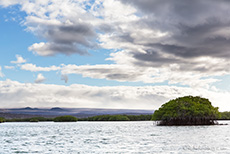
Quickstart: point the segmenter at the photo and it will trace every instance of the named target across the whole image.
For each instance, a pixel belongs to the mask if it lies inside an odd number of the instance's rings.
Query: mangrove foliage
[[[2,123],[6,121],[5,118],[1,117],[0,118],[0,123]]]
[[[54,122],[75,122],[79,120],[76,118],[76,117],[68,115],[64,115],[66,116],[61,116],[54,118]]]
[[[79,121],[147,121],[151,120],[152,115],[97,115],[99,116],[95,116],[86,118],[79,119]]]
[[[159,109],[155,111],[152,117],[152,121],[153,120],[159,121],[159,125],[211,125],[216,124],[215,119],[218,119],[220,116],[220,114],[217,107],[213,107],[208,99],[202,98],[201,97],[185,96],[186,97],[181,97],[170,101],[162,105]]]

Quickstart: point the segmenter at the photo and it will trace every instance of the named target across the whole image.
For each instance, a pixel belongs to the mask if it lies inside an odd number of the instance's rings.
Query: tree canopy
[[[155,111],[152,117],[152,120],[160,120],[160,125],[191,125],[214,124],[214,119],[218,118],[220,114],[219,115],[218,107],[213,107],[208,99],[202,98],[201,97],[185,96],[186,97],[181,97],[170,101],[162,105],[159,109]]]

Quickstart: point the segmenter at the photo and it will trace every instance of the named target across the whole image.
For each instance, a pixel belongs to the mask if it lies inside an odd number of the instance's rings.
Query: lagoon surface
[[[66,153],[64,154],[87,153],[182,153],[180,154],[189,153],[230,153],[230,126],[230,121],[221,121],[218,123],[228,123],[229,125],[203,126],[157,126],[151,121],[143,122],[87,122],[65,123],[44,122],[34,123],[4,123],[0,124],[0,154],[21,153],[32,153],[53,154]]]

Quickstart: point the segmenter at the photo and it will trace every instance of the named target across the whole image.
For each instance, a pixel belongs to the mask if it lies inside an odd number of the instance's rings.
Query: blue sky
[[[229,67],[230,50],[229,39],[230,33],[229,29],[230,21],[225,15],[230,13],[228,7],[230,3],[221,0],[219,4],[213,0],[206,2],[195,1],[191,5],[190,1],[168,1],[160,2],[149,0],[145,1],[101,0],[58,1],[52,0],[45,1],[39,0],[12,0],[0,0],[0,43],[0,83],[0,100],[6,103],[0,104],[1,108],[22,107],[28,106],[35,107],[84,107],[105,108],[156,109],[167,100],[186,95],[197,95],[205,97],[211,100],[215,106],[219,106],[221,110],[230,110],[227,100],[230,98],[230,82]],[[219,11],[213,13],[214,8]]]

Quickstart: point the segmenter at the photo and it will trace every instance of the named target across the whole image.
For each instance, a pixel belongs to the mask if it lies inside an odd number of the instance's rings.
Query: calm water
[[[216,126],[192,126],[170,127],[162,126],[162,127],[154,125],[153,122],[88,122],[66,123],[56,123],[48,122],[46,123],[6,123],[0,124],[0,154],[21,153],[39,153],[46,154],[51,153],[55,154],[62,153],[70,154],[81,153],[179,153],[183,154],[188,153],[230,153],[230,125]],[[220,123],[226,123],[230,124],[230,121],[224,121]]]

